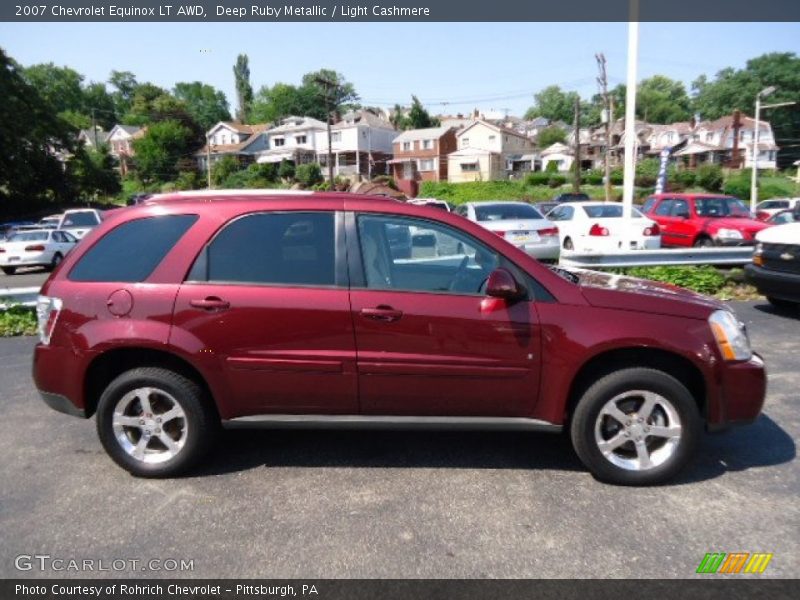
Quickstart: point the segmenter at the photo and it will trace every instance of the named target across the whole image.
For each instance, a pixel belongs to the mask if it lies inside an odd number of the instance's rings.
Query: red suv
[[[288,426],[480,427],[518,430],[569,431],[579,457],[599,479],[626,484],[656,484],[674,475],[692,454],[704,426],[715,429],[757,418],[765,396],[765,369],[735,316],[717,301],[674,287],[595,273],[577,274],[543,265],[493,233],[461,217],[437,209],[354,195],[195,192],[165,195],[116,213],[87,236],[45,283],[37,306],[41,340],[34,353],[34,380],[45,402],[56,410],[86,418],[95,414],[99,437],[110,457],[133,474],[146,477],[171,476],[199,461],[220,426]],[[400,230],[411,240],[411,253],[391,245]]]
[[[642,212],[657,222],[661,230],[662,246],[706,247],[717,246],[746,246],[755,244],[755,234],[769,226],[753,218],[747,206],[739,199],[727,196],[703,194],[686,194],[664,193],[648,197],[642,208]]]

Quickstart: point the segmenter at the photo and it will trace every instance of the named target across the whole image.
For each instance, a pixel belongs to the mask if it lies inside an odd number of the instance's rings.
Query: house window
[[[707,142],[709,142],[713,140],[713,133],[709,132],[707,132],[705,138]]]
[[[418,167],[419,171],[431,171],[435,170],[434,159],[424,159],[418,161]]]
[[[403,151],[410,151],[411,149],[411,142],[403,142],[402,148],[403,146]]]
[[[422,145],[422,149],[432,149],[433,147],[433,141],[431,140],[423,140]]]
[[[341,142],[341,132],[332,132],[331,135],[331,141],[334,142]]]
[[[488,138],[488,139],[490,142],[494,142],[496,140],[496,136],[494,135],[490,135]]]
[[[475,162],[461,163],[460,165],[462,172],[477,172],[478,170],[478,165],[477,161]]]
[[[462,138],[462,147],[468,147],[469,145],[469,138]]]
[[[295,137],[296,143],[297,144],[303,144],[307,143],[307,136],[305,135],[299,135]]]
[[[285,139],[281,137],[282,138],[273,138],[273,143],[275,147],[285,146]]]

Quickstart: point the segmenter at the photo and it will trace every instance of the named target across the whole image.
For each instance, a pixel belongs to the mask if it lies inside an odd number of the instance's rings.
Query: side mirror
[[[520,298],[524,292],[520,287],[510,272],[503,268],[497,268],[488,277],[486,289],[486,296],[493,297],[509,300],[514,300]]]

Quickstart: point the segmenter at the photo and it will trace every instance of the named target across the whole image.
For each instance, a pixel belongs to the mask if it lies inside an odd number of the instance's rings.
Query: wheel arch
[[[697,404],[699,412],[704,421],[707,417],[708,392],[704,376],[700,368],[687,358],[671,351],[647,347],[628,347],[604,351],[591,357],[579,369],[573,379],[566,402],[564,420],[569,422],[577,404],[585,391],[598,379],[613,372],[624,368],[639,367],[649,368],[663,372],[674,377],[687,388]]]
[[[126,347],[111,349],[93,358],[86,370],[84,377],[84,403],[87,419],[95,413],[101,395],[110,382],[123,373],[134,368],[147,367],[158,367],[168,369],[180,374],[201,386],[210,405],[219,417],[219,412],[210,386],[199,370],[185,359],[172,352],[143,347]]]

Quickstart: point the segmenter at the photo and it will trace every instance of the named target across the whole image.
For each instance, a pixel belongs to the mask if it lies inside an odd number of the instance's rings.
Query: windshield
[[[99,222],[95,213],[91,211],[86,211],[84,212],[78,212],[65,215],[61,224],[61,228],[70,227],[93,227],[99,224]]]
[[[533,207],[526,204],[509,203],[507,204],[491,204],[483,206],[475,206],[476,217],[478,221],[492,221],[522,219],[544,219],[540,212]]]
[[[726,217],[735,217],[750,218],[749,208],[740,200],[735,198],[713,197],[707,198],[697,198],[695,202],[696,210],[698,216],[711,218]]]
[[[46,232],[23,232],[12,235],[9,239],[8,242],[23,242],[46,241],[48,240],[49,234]]]
[[[586,214],[591,218],[620,218],[623,214],[623,209],[622,205],[590,205],[582,207]],[[632,218],[643,218],[642,214],[637,209],[633,208],[631,214]]]

